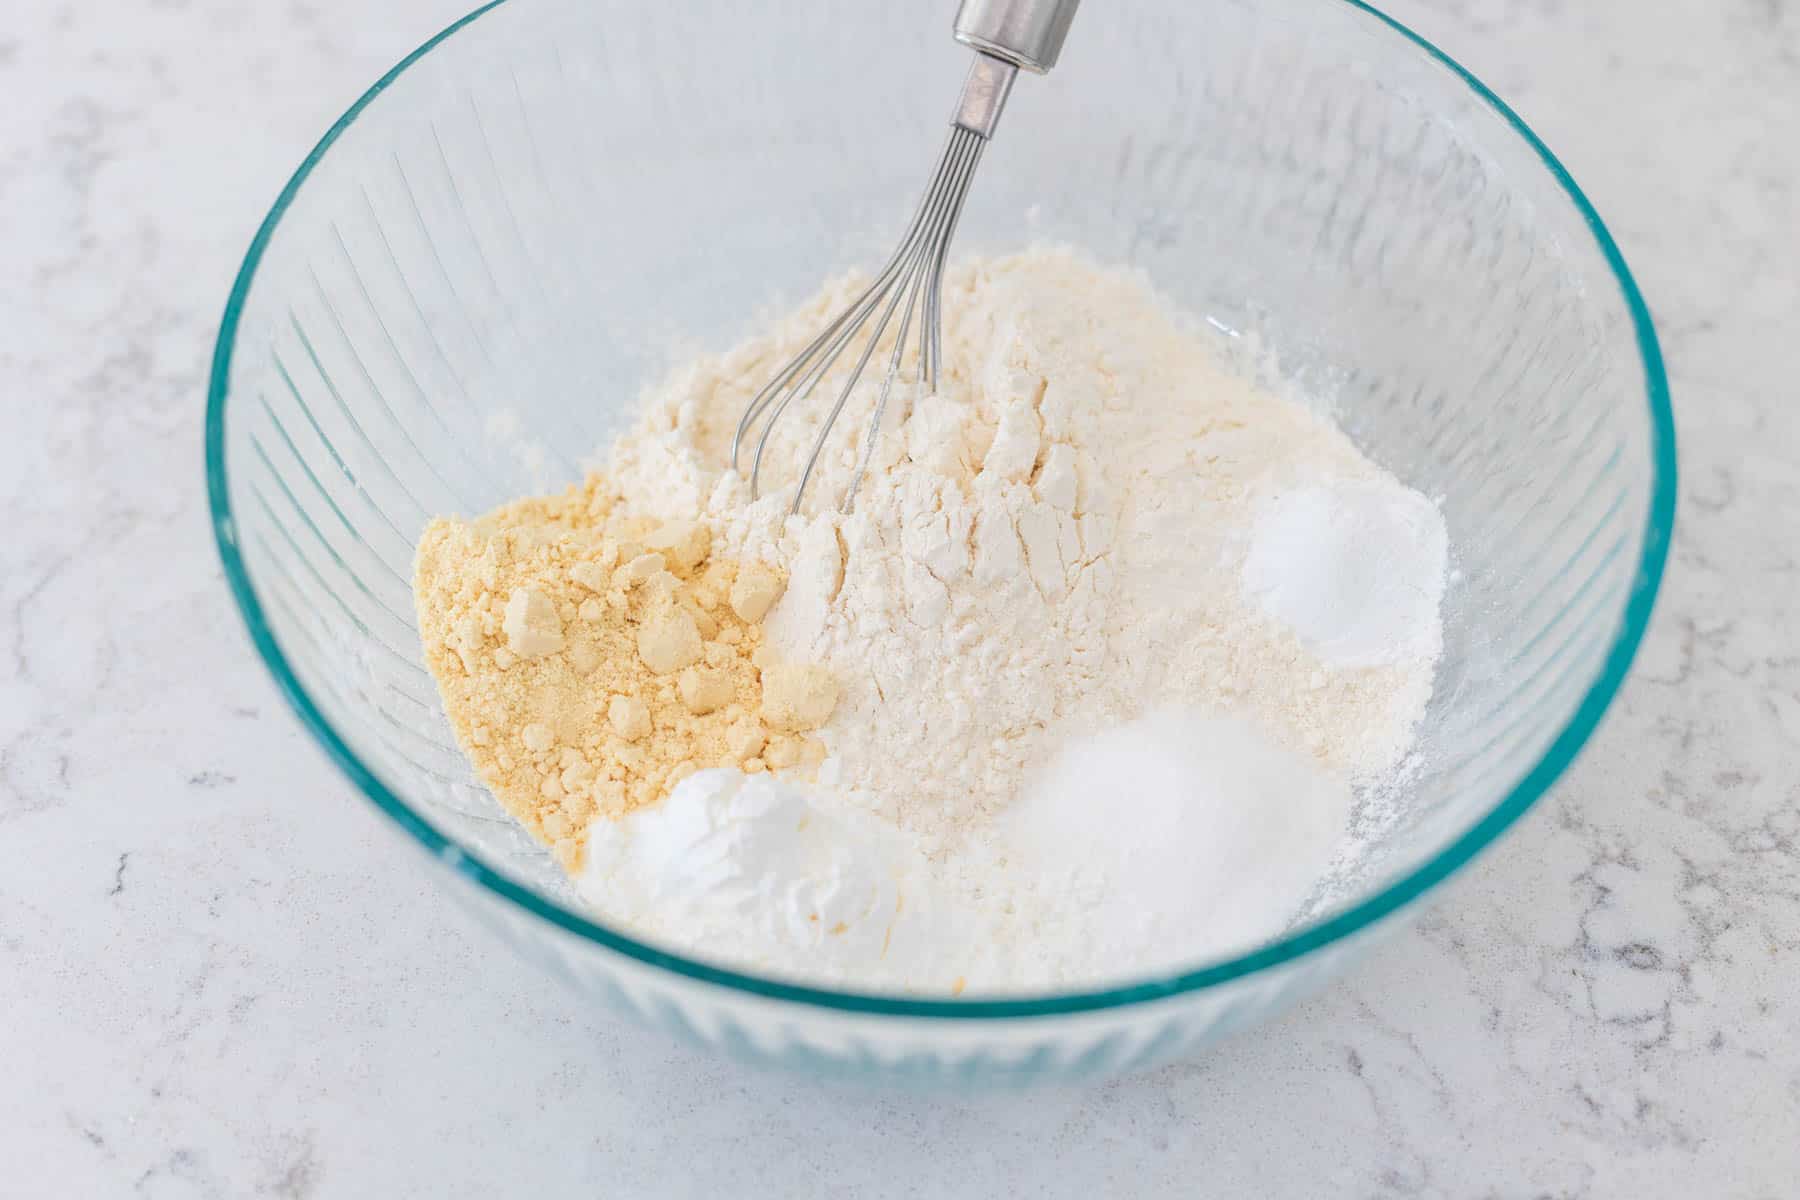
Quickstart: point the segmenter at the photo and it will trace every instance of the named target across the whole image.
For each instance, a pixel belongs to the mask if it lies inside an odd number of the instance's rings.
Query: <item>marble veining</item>
[[[716,1062],[593,1016],[451,911],[417,855],[314,750],[248,652],[207,535],[198,435],[210,339],[240,253],[287,172],[365,83],[460,10],[467,0],[236,2],[229,0],[26,1],[0,32],[0,387],[9,415],[0,456],[0,949],[0,1195],[176,1197],[559,1194],[1063,1194],[1500,1197],[1782,1197],[1800,1194],[1800,416],[1792,397],[1800,371],[1800,5],[1788,0],[1397,0],[1388,7],[1492,83],[1555,147],[1611,225],[1654,308],[1672,373],[1684,466],[1680,515],[1665,592],[1637,669],[1589,750],[1552,795],[1409,932],[1319,1000],[1200,1059],[1089,1091],[967,1101],[837,1092]]]

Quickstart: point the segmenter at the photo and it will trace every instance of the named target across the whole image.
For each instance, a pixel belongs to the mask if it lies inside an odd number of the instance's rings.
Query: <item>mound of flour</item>
[[[857,291],[858,280],[841,280],[765,335],[684,368],[648,397],[642,422],[612,450],[608,474],[623,497],[650,517],[704,519],[727,554],[774,565],[789,576],[786,594],[764,623],[770,643],[796,660],[823,664],[839,682],[843,699],[821,735],[830,751],[819,784],[893,823],[941,856],[990,826],[1038,767],[1074,738],[1168,708],[1247,722],[1276,748],[1346,782],[1378,782],[1404,757],[1427,700],[1440,639],[1435,596],[1378,647],[1346,656],[1316,630],[1317,595],[1307,599],[1306,548],[1279,544],[1284,525],[1248,576],[1259,520],[1295,490],[1380,498],[1430,524],[1437,511],[1364,458],[1328,421],[1243,379],[1133,273],[1101,268],[1070,252],[1045,249],[960,264],[946,279],[943,374],[937,394],[895,405],[851,514],[840,514],[878,384],[873,371],[848,404],[797,517],[786,514],[792,487],[832,390],[829,376],[807,411],[792,410],[770,440],[760,501],[729,467],[729,442],[745,403]],[[1443,578],[1441,521],[1415,562],[1420,579]]]

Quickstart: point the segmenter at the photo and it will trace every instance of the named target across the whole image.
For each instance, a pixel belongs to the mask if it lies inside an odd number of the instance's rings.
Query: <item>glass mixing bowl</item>
[[[584,994],[643,1022],[755,1060],[862,1076],[1009,1083],[1114,1073],[1177,1056],[1272,1014],[1339,974],[1542,795],[1592,731],[1625,673],[1650,612],[1672,528],[1675,462],[1667,384],[1645,304],[1598,215],[1539,139],[1481,83],[1415,34],[1352,0],[1189,0],[1086,7],[1053,76],[1021,79],[962,216],[959,252],[1065,239],[1103,260],[1137,263],[1182,307],[1278,353],[1283,381],[1327,402],[1366,454],[1442,504],[1453,544],[1445,655],[1423,732],[1423,762],[1369,854],[1303,922],[1255,953],[1077,993],[930,999],[821,990],[733,971],[646,944],[585,915],[552,863],[474,782],[451,738],[418,651],[408,579],[415,536],[432,514],[476,511],[564,481],[628,419],[641,388],[694,347],[724,348],[833,271],[882,259],[933,163],[968,55],[950,40],[948,7],[849,2],[824,8],[506,0],[465,17],[377,81],[302,163],[252,242],[225,313],[211,379],[206,448],[212,509],[226,572],[256,646],[306,726],[365,794],[443,862],[449,892],[515,947]]]

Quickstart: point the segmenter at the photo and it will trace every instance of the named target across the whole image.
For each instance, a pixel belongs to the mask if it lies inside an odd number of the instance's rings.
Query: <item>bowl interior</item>
[[[418,651],[408,583],[414,537],[433,514],[475,511],[570,480],[629,418],[641,389],[695,348],[723,348],[833,271],[878,260],[907,216],[939,144],[967,56],[930,13],[874,2],[776,18],[753,6],[706,6],[705,14],[571,0],[511,0],[477,14],[384,80],[310,158],[253,247],[222,338],[208,437],[221,541],[254,634],[306,716],[369,792],[473,872],[574,930],[630,947],[580,917],[557,869],[473,780],[452,741]],[[1454,556],[1443,661],[1416,762],[1403,787],[1365,798],[1357,816],[1374,850],[1346,859],[1285,946],[1292,952],[1393,910],[1466,858],[1541,793],[1600,716],[1642,630],[1666,545],[1673,469],[1665,389],[1644,309],[1605,231],[1546,151],[1470,79],[1357,4],[1335,0],[1174,0],[1082,15],[1054,75],[1022,78],[966,208],[957,248],[990,252],[1057,240],[1145,269],[1162,292],[1215,328],[1221,348],[1330,411],[1371,457],[1443,504]]]

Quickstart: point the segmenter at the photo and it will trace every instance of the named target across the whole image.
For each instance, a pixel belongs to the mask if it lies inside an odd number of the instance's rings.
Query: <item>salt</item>
[[[1396,482],[1359,480],[1310,484],[1268,497],[1258,510],[1242,572],[1242,588],[1269,619],[1292,630],[1309,650],[1337,668],[1381,666],[1430,657],[1436,653],[1448,547],[1445,524],[1437,507],[1419,493]]]

